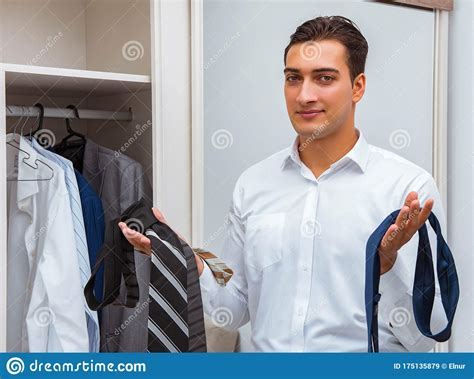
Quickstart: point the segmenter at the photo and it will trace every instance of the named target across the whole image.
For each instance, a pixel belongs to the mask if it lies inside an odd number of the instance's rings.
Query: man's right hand
[[[150,239],[137,231],[130,228],[123,222],[119,222],[118,225],[126,238],[129,242],[136,250],[149,256],[151,256],[151,243]],[[152,208],[153,213],[156,218],[163,223],[168,224],[163,214],[156,208]],[[204,263],[200,257],[195,254],[196,263],[198,271],[199,276],[201,275],[204,268]],[[177,233],[180,238],[190,245],[179,233]]]

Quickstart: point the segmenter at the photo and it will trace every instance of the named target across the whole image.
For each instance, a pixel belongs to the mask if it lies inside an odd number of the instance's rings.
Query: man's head
[[[285,98],[290,119],[297,133],[307,138],[316,139],[323,138],[344,127],[353,126],[355,104],[362,98],[365,88],[365,77],[364,73],[368,47],[367,41],[353,22],[343,16],[332,16],[328,17],[318,17],[308,21],[299,26],[291,36],[289,45],[285,49],[284,59],[285,67]]]

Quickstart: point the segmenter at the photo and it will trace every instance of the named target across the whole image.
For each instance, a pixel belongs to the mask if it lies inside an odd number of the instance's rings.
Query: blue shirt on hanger
[[[105,226],[103,206],[101,200],[87,181],[76,169],[75,173],[79,189],[83,213],[89,251],[90,266],[93,267],[96,261],[98,253],[104,241]],[[101,267],[97,274],[94,287],[96,298],[102,300],[103,292],[103,267]]]

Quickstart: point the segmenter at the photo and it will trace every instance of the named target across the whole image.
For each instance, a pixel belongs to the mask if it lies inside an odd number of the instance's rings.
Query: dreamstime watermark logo
[[[47,37],[47,42],[44,48],[41,49],[32,59],[29,64],[34,65],[38,64],[42,57],[47,54],[50,49],[52,49],[63,36],[63,32],[58,32],[56,35]]]
[[[132,144],[138,140],[138,139],[152,124],[151,120],[148,120],[145,124],[139,125],[141,124],[137,124],[135,127],[136,129],[132,136],[115,152],[115,157],[117,158],[121,156]]]
[[[316,60],[320,58],[322,53],[322,49],[320,43],[319,43],[315,41],[307,41],[302,44],[299,51],[302,58],[307,61],[312,61]]]
[[[230,223],[230,218],[227,216],[224,221],[222,225],[215,231],[211,234],[207,240],[206,239],[202,246],[203,248],[207,248],[210,244],[213,241],[222,233],[226,230],[226,228]]]
[[[25,367],[24,363],[22,359],[18,357],[11,357],[6,363],[6,368],[7,372],[11,375],[16,375],[23,372]]]
[[[129,218],[131,219],[127,219],[125,222],[129,228],[139,233],[143,234],[144,230],[144,226],[140,219],[133,218]]]
[[[409,146],[411,142],[411,137],[408,131],[403,129],[397,129],[391,133],[389,138],[390,144],[393,148],[398,149],[403,149]]]
[[[117,336],[119,335],[121,331],[125,330],[128,325],[143,311],[148,307],[151,302],[151,301],[150,297],[148,299],[135,309],[132,315],[129,316],[119,327],[114,329],[114,335]]]
[[[56,142],[56,138],[54,132],[48,129],[40,129],[34,134],[34,138],[37,140],[40,145],[46,149],[47,149],[53,146]]]
[[[385,248],[387,244],[395,239],[398,234],[401,233],[406,226],[408,222],[413,220],[420,212],[420,210],[418,209],[414,209],[412,213],[410,213],[407,219],[403,221],[402,220],[401,226],[396,229],[387,236],[387,238],[382,241],[381,246]]]
[[[320,236],[321,234],[321,227],[320,223],[316,220],[307,220],[302,223],[301,228],[301,233],[303,237],[310,238],[316,236]]]
[[[233,321],[233,315],[230,309],[225,307],[219,307],[214,310],[211,314],[211,319],[213,323],[214,324],[219,327],[225,327],[230,325]]]
[[[144,54],[144,48],[142,44],[138,41],[134,40],[132,40],[125,43],[122,48],[122,55],[126,60],[131,61],[135,61],[140,59],[143,58]]]
[[[327,128],[329,126],[329,122],[327,119],[324,123],[316,127],[315,128],[309,137],[305,139],[305,141],[301,143],[298,147],[298,150],[301,152],[323,133]]]
[[[211,142],[214,148],[221,150],[225,149],[233,145],[233,137],[230,131],[229,131],[225,129],[218,129],[212,134],[211,138]]]
[[[56,318],[54,313],[52,309],[48,307],[40,307],[34,312],[34,316],[33,318],[36,324],[40,327],[45,327],[49,325],[54,324]]]
[[[11,357],[6,363],[6,371],[11,375],[17,375],[24,372],[25,368],[27,369],[27,373],[52,372],[83,372],[88,373],[95,372],[99,372],[103,373],[108,372],[146,372],[146,363],[138,362],[126,362],[128,363],[121,362],[117,363],[111,362],[95,362],[93,358],[88,361],[83,360],[76,362],[59,362],[40,360],[36,359],[32,362],[25,366],[24,360],[18,357]]]
[[[48,229],[51,224],[51,219],[48,217],[45,224],[41,225],[41,226],[26,243],[27,247],[30,249],[34,248],[37,242],[40,238],[40,237],[46,233]]]
[[[408,309],[403,307],[397,307],[393,309],[392,310],[389,315],[389,320],[390,324],[394,327],[401,327],[406,325],[410,323],[411,319],[411,315]]]
[[[409,40],[404,41],[401,46],[398,47],[391,55],[381,66],[376,69],[376,73],[378,74],[382,71],[393,62],[394,59],[407,47],[412,43],[417,33],[417,31],[416,31],[410,35],[408,39]]]

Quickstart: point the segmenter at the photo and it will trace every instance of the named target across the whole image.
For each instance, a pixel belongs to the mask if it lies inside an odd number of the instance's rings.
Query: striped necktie
[[[188,301],[187,286],[187,262],[179,241],[172,231],[164,225],[155,225],[144,233],[150,239],[152,248],[149,297],[148,338],[148,350],[156,352],[178,352],[189,351],[189,335],[187,305]]]
[[[437,272],[443,306],[448,322],[447,327],[433,336],[430,327],[430,322],[435,296],[435,280],[431,249],[427,229],[425,224],[418,230],[419,236],[418,252],[417,256],[413,290],[413,313],[418,328],[423,335],[439,342],[443,342],[449,339],[459,296],[459,284],[454,260],[451,252],[442,235],[440,225],[435,215],[431,212],[428,219],[437,236]],[[380,274],[380,260],[378,252],[378,248],[387,230],[395,221],[400,211],[399,209],[390,214],[371,235],[368,240],[366,250],[366,276],[365,291],[366,313],[368,332],[368,352],[379,352],[378,335],[378,303],[381,297],[379,292]]]
[[[169,226],[156,219],[145,200],[141,199],[130,206],[119,219],[113,221],[107,228],[105,242],[86,288],[85,293],[90,309],[98,309],[118,299],[122,275],[126,285],[126,300],[122,305],[133,308],[138,300],[138,290],[134,265],[133,248],[122,234],[118,225],[119,221],[125,222],[130,227],[145,235],[150,239],[152,250],[148,308],[148,337],[148,352],[206,352],[206,342],[201,294],[198,273],[193,250],[175,234]],[[102,303],[96,299],[93,292],[95,277],[102,262],[104,263],[104,294]]]

